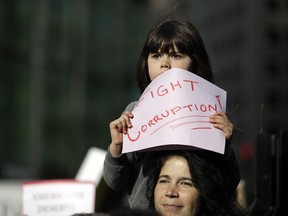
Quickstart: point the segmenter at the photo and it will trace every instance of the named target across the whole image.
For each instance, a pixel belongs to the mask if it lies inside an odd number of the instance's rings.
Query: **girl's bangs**
[[[187,44],[185,45],[190,44],[184,41],[179,39],[180,38],[170,36],[170,37],[163,35],[163,36],[153,40],[150,40],[150,43],[148,43],[148,49],[150,53],[158,53],[156,52],[167,53],[174,52],[189,53],[189,48],[184,45]]]

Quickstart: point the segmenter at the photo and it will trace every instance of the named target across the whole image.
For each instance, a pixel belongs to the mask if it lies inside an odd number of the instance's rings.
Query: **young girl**
[[[137,69],[137,83],[141,93],[142,93],[152,80],[162,73],[172,68],[181,68],[192,72],[213,83],[214,79],[209,59],[201,37],[196,29],[190,22],[181,20],[166,20],[155,26],[148,34],[143,49],[139,58]],[[110,123],[111,142],[104,163],[103,177],[109,187],[116,191],[122,190],[126,190],[128,197],[129,204],[131,208],[148,208],[148,201],[146,197],[147,179],[147,168],[149,168],[149,163],[153,157],[154,152],[137,152],[122,154],[122,146],[123,136],[132,125],[130,120],[133,116],[132,111],[137,102],[132,102],[126,108],[121,117],[115,120]],[[210,122],[217,128],[223,131],[228,141],[233,134],[233,126],[227,117],[225,113],[218,112],[210,117]],[[231,180],[236,186],[240,179],[238,164],[230,147],[227,145],[225,155],[231,158],[231,166],[235,171]]]

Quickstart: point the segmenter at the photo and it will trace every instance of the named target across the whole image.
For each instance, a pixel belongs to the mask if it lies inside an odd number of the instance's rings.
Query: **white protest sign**
[[[204,79],[188,71],[181,69],[175,68],[167,71],[161,74],[148,85],[138,101],[133,111],[134,118],[131,121],[133,126],[123,138],[123,146],[122,153],[125,153],[153,148],[154,149],[168,149],[173,147],[175,150],[175,145],[182,149],[184,146],[200,148],[224,154],[225,144],[225,137],[223,131],[215,128],[209,121],[209,117],[219,111],[225,112],[226,108],[226,92],[220,88]]]
[[[96,147],[90,147],[75,177],[76,180],[89,181],[94,181],[97,187],[101,180],[103,172],[103,166],[105,158],[106,152],[107,151]]]
[[[83,181],[69,180],[44,180],[40,181],[31,181],[23,182],[22,187],[22,211],[23,215],[34,216],[70,216],[77,213],[94,213],[95,201],[95,193],[96,187],[94,182]]]

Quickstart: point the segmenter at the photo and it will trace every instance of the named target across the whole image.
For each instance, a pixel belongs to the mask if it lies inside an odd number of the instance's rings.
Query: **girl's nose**
[[[171,66],[169,56],[165,54],[165,55],[162,56],[161,63],[161,68],[170,69],[171,69]]]

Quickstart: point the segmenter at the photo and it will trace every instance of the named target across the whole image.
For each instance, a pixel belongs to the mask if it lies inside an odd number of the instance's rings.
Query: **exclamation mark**
[[[220,102],[220,97],[221,96],[217,95],[215,96],[218,102],[221,109],[222,109],[221,100]]]

